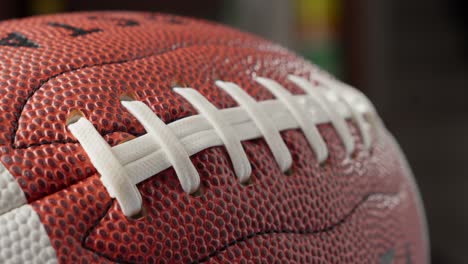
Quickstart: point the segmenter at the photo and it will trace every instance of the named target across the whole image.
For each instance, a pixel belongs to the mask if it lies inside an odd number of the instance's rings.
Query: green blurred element
[[[334,42],[330,42],[326,43],[322,43],[320,46],[314,45],[313,49],[310,47],[299,49],[299,53],[307,59],[311,61],[323,69],[338,77],[343,77],[343,56],[341,47]]]
[[[335,27],[337,23],[341,17],[341,0],[296,0],[296,3],[295,3],[297,15],[299,20],[310,24],[314,24],[318,25],[322,24],[322,26],[327,27]]]
[[[341,46],[339,42],[341,32],[340,23],[342,16],[342,4],[341,0],[295,0],[294,5],[294,9],[296,21],[295,29],[297,37],[296,42],[297,49],[303,56],[312,61],[319,66],[337,76],[343,76],[343,56]]]

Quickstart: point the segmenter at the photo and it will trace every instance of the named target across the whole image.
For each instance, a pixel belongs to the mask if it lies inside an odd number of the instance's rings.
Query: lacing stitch
[[[321,163],[328,158],[328,151],[327,147],[314,122],[308,115],[305,109],[301,105],[297,104],[292,94],[278,83],[273,80],[265,78],[257,77],[255,80],[261,84],[271,92],[277,99],[283,103],[292,115],[294,119],[298,122],[301,129],[309,143],[311,147],[315,153],[319,162]]]
[[[247,113],[258,128],[263,136],[273,155],[280,168],[283,172],[287,171],[291,167],[292,161],[291,155],[285,143],[282,139],[278,129],[271,119],[251,96],[234,83],[218,81],[215,84],[229,94]]]
[[[77,139],[92,161],[96,169],[101,175],[101,179],[108,192],[111,197],[115,197],[119,203],[125,215],[131,216],[137,214],[141,211],[142,200],[141,195],[136,186],[130,180],[130,178],[126,169],[115,156],[110,146],[88,120],[84,118],[80,118],[75,121],[72,120],[68,127],[72,133]]]
[[[157,117],[151,109],[144,103],[137,101],[122,101],[123,106],[141,123],[149,135],[151,135],[155,142],[160,145],[167,157],[167,158],[174,168],[184,191],[188,193],[193,193],[198,189],[200,182],[200,178],[198,173],[190,159],[190,158],[186,150],[170,127]]]
[[[200,186],[200,177],[189,157],[205,149],[215,146],[225,146],[233,166],[234,171],[240,182],[247,182],[251,175],[251,165],[240,141],[263,137],[281,171],[286,172],[291,166],[293,158],[279,132],[300,127],[316,156],[319,163],[325,161],[328,155],[328,149],[316,126],[321,123],[330,122],[337,132],[348,155],[353,153],[355,144],[345,118],[353,118],[359,129],[366,149],[370,148],[371,142],[368,122],[363,118],[364,114],[374,115],[374,108],[363,95],[354,89],[317,72],[313,75],[318,86],[301,77],[290,75],[287,79],[305,91],[306,95],[293,95],[276,81],[267,78],[257,77],[256,81],[270,91],[277,99],[257,102],[240,87],[234,83],[217,81],[216,85],[227,93],[238,103],[238,107],[219,110],[197,91],[191,88],[174,88],[174,91],[181,95],[197,109],[200,114],[178,120],[166,125],[147,105],[142,102],[127,98],[121,103],[145,128],[147,134],[113,147],[108,144],[90,122],[81,115],[75,115],[68,121],[68,128],[80,143],[98,172],[111,197],[116,198],[125,215],[130,216],[138,214],[142,209],[142,200],[136,184],[145,180],[172,166],[184,191],[188,193],[194,193]]]
[[[196,108],[202,116],[204,116],[213,127],[223,142],[230,157],[234,168],[235,173],[241,182],[245,182],[249,179],[251,172],[251,166],[240,140],[233,129],[228,122],[226,122],[218,111],[219,110],[197,91],[191,88],[174,88],[174,91],[180,94]]]

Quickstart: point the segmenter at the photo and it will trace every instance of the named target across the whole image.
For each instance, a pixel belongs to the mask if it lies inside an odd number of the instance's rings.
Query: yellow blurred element
[[[341,0],[296,0],[296,11],[297,17],[301,26],[306,27],[313,27],[318,28],[325,27],[323,28],[335,27],[339,21],[339,19],[341,16]]]
[[[32,14],[45,14],[63,12],[65,9],[66,5],[66,1],[64,0],[33,0],[29,3],[31,3],[30,10]]]
[[[343,59],[341,55],[341,47],[339,42],[340,38],[340,24],[342,16],[342,4],[344,0],[294,0],[295,15],[296,21],[296,46],[302,55],[335,75],[340,76],[342,71]]]

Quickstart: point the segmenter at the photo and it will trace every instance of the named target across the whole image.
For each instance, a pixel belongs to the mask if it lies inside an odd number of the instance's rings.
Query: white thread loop
[[[316,153],[317,159],[320,163],[324,162],[328,156],[328,149],[321,135],[315,125],[315,122],[308,117],[306,111],[297,102],[292,94],[278,83],[275,81],[267,78],[257,77],[255,80],[269,90],[276,98],[282,102],[291,114],[296,120],[314,152]]]
[[[111,197],[116,198],[123,212],[127,216],[132,216],[140,213],[142,206],[142,199],[139,191],[136,186],[137,185],[132,184],[126,169],[115,156],[112,149],[109,145],[89,121],[82,117],[76,121],[68,125],[68,128],[75,137],[80,143],[98,172],[100,173],[102,182]]]
[[[322,74],[316,73],[312,78],[325,87],[331,90],[346,106],[350,110],[352,118],[357,125],[361,135],[363,143],[365,149],[370,149],[371,145],[371,138],[370,133],[367,122],[364,119],[361,110],[356,106],[362,105],[355,101],[366,100],[365,105],[372,108],[371,102],[367,102],[366,97],[356,90],[328,77],[324,76]],[[369,113],[373,113],[373,108],[372,111],[368,111]]]
[[[142,124],[147,132],[159,146],[161,146],[162,150],[173,167],[176,173],[182,187],[185,192],[190,193],[197,191],[200,185],[200,178],[198,173],[190,159],[189,155],[186,150],[170,127],[157,117],[157,116],[147,105],[142,102],[136,101],[121,101],[122,105]]]
[[[280,134],[278,129],[274,124],[269,116],[265,113],[254,99],[246,92],[236,84],[230,82],[216,81],[217,86],[225,91],[244,109],[260,131],[264,138],[281,170],[284,172],[290,168],[292,163],[292,158],[290,153]]]
[[[238,177],[241,183],[247,182],[250,178],[252,169],[246,153],[243,148],[240,140],[235,131],[228,122],[224,120],[218,109],[213,105],[203,96],[197,91],[191,88],[174,88],[173,90],[182,96],[194,106],[198,111],[200,115],[204,116],[213,127],[225,146],[233,165],[236,176]]]
[[[309,95],[311,100],[328,115],[333,126],[337,132],[341,139],[345,147],[347,155],[351,155],[355,148],[354,139],[345,121],[331,105],[326,97],[322,93],[319,89],[321,87],[315,87],[307,80],[303,78],[297,76],[289,75],[288,79],[294,83],[302,89]]]

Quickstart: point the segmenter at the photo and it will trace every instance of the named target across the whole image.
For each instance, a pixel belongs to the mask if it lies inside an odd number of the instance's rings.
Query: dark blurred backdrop
[[[433,263],[468,263],[468,204],[468,172],[468,52],[468,12],[466,0],[352,0],[243,0],[233,1],[201,0],[195,1],[185,0],[157,1],[153,0],[111,1],[85,0],[22,0],[8,1],[0,0],[0,19],[5,19],[45,13],[86,10],[104,10],[117,9],[159,11],[198,17],[218,21],[261,35],[284,45],[308,58],[362,90],[372,99],[389,128],[400,142],[413,168],[422,193],[429,221]]]

